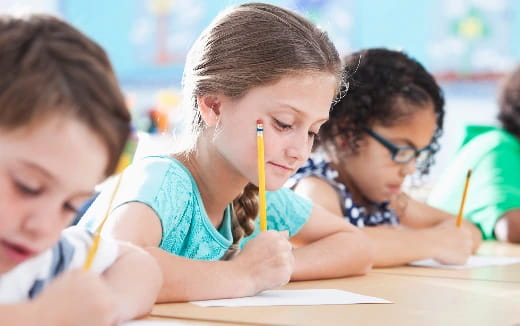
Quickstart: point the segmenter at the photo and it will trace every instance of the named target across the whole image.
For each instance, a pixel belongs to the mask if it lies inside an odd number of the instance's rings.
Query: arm
[[[119,316],[119,320],[124,321],[140,317],[150,312],[155,302],[162,283],[162,273],[155,259],[141,249],[125,243],[120,245],[120,252],[117,259],[103,274],[103,278],[111,289],[118,303]]]
[[[30,303],[8,304],[4,305],[0,305],[0,324],[5,325],[18,325],[22,326],[39,324],[42,325],[42,320],[35,314],[34,304]]]
[[[295,260],[295,270],[291,280],[303,280],[338,277],[365,274],[370,268],[373,261],[373,249],[367,238],[355,227],[343,219],[337,194],[330,184],[316,177],[311,176],[303,179],[297,184],[294,190],[296,193],[313,201],[314,206],[308,221],[303,227],[290,241],[299,247],[294,250]]]
[[[520,209],[515,209],[507,212],[498,220],[495,226],[495,235],[498,241],[507,241],[515,243],[520,243]]]
[[[396,200],[391,203],[391,207],[401,206],[399,217],[402,225],[412,228],[418,229],[423,228],[431,228],[449,220],[454,224],[456,220],[456,216],[444,211],[431,206],[425,203],[416,200],[401,192]],[[482,240],[482,235],[479,229],[472,223],[463,219],[462,225],[461,227],[469,231],[471,235],[473,243],[472,252],[476,252],[479,247]]]
[[[248,243],[241,253],[231,261],[204,261],[189,259],[175,255],[158,248],[162,235],[162,230],[160,220],[152,209],[142,203],[128,203],[116,209],[110,218],[112,222],[107,230],[116,238],[128,241],[145,248],[150,254],[156,258],[163,273],[164,281],[157,302],[174,302],[236,297],[252,295],[262,290],[286,283],[292,270],[292,254],[286,235],[275,231],[264,232]]]
[[[106,283],[99,276],[92,272],[80,270],[71,270],[60,275],[33,300],[17,304],[0,305],[0,325],[31,325],[54,326],[77,325],[98,325],[103,326],[114,325],[118,319],[116,311],[116,300]]]
[[[453,222],[448,220],[435,227],[417,229],[413,229],[405,227],[384,226],[366,227],[362,229],[368,236],[372,242],[375,248],[375,267],[388,267],[402,265],[409,263],[416,260],[432,258],[442,263],[449,264],[464,264],[471,253],[473,243],[470,232],[463,228],[456,227]]]
[[[294,251],[295,265],[291,280],[302,280],[321,279],[366,274],[370,268],[373,260],[373,251],[369,240],[358,229],[319,206],[315,205],[307,222],[291,241],[298,246]]]
[[[402,265],[418,259],[437,257],[439,261],[454,263],[464,262],[467,258],[469,253],[467,248],[472,246],[471,237],[468,230],[461,228],[457,230],[454,223],[447,223],[434,227],[419,229],[400,227],[379,226],[375,227],[365,227],[361,229],[370,239],[375,251],[374,266],[378,267]],[[299,184],[295,190],[312,199],[315,203],[322,204],[329,208],[337,216],[342,216],[338,197],[334,189],[326,182],[320,179],[312,177],[303,179],[306,183]],[[446,219],[448,214],[441,212]],[[331,202],[329,198],[334,198],[335,202]],[[411,208],[417,209],[417,206]]]

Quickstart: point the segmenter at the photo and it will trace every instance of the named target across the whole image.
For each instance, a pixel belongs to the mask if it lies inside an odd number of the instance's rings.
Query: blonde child
[[[291,11],[268,4],[250,3],[235,7],[219,16],[201,35],[189,53],[184,78],[184,89],[194,115],[192,146],[177,154],[145,158],[128,169],[122,184],[124,190],[117,199],[117,206],[111,215],[108,231],[117,238],[127,240],[146,248],[159,261],[166,279],[158,301],[177,301],[246,296],[284,284],[290,280],[303,280],[364,274],[371,266],[372,254],[368,239],[354,227],[287,189],[280,189],[287,179],[307,158],[320,127],[328,118],[330,106],[341,80],[341,69],[338,54],[326,35],[310,22]],[[270,191],[267,197],[268,231],[260,233],[239,250],[242,238],[253,233],[258,209],[256,123],[259,118],[264,121],[266,188]],[[87,213],[81,223],[97,225],[97,212],[103,210],[102,195]],[[288,238],[298,247],[293,250]]]
[[[418,170],[425,174],[433,161],[433,156],[439,148],[437,141],[441,134],[444,112],[444,100],[441,90],[433,78],[420,63],[401,52],[384,49],[367,49],[346,57],[345,74],[351,74],[351,82],[347,93],[333,107],[329,121],[320,130],[320,151],[302,167],[289,183],[297,193],[307,197],[339,216],[343,216],[369,236],[375,247],[375,266],[391,266],[405,264],[418,259],[433,258],[445,264],[463,264],[480,242],[480,237],[475,227],[466,221],[461,229],[456,227],[454,216],[408,197],[401,189],[404,178]]]
[[[69,224],[78,208],[90,195],[95,185],[113,171],[129,131],[130,118],[107,57],[100,47],[71,26],[53,17],[33,16],[26,19],[19,19],[2,16],[0,20],[0,197],[0,325],[110,325],[145,314],[150,310],[161,284],[160,270],[153,258],[139,249],[110,240],[102,241],[91,271],[80,270],[92,242],[90,233],[79,228],[63,230]]]

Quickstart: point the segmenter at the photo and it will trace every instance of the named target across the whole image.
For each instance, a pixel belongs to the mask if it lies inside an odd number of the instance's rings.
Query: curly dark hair
[[[342,90],[330,113],[330,118],[320,129],[318,145],[334,144],[334,138],[339,135],[343,136],[354,152],[359,148],[359,142],[364,136],[364,128],[379,124],[386,126],[391,126],[406,119],[421,105],[431,102],[434,106],[437,124],[437,128],[432,138],[432,146],[435,153],[440,148],[438,140],[442,133],[444,113],[444,99],[443,92],[430,73],[418,62],[402,52],[379,48],[359,51],[346,57],[344,72],[350,86]],[[421,174],[427,174],[434,161],[433,155],[423,164],[417,167]],[[399,105],[403,101],[415,105]]]
[[[505,130],[519,138],[520,138],[520,64],[505,78],[499,93],[499,105],[500,111],[498,115],[498,118]]]

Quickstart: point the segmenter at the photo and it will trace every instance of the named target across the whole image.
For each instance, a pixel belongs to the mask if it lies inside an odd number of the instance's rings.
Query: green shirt
[[[471,168],[472,172],[464,210],[464,217],[472,222],[480,228],[484,239],[495,239],[494,228],[498,219],[507,212],[514,209],[520,209],[520,140],[502,129],[486,126],[467,126],[465,139],[454,160],[433,190],[428,200],[429,204],[454,214],[458,214],[467,171]]]
[[[135,162],[126,170],[114,204],[114,208],[129,202],[139,202],[149,206],[159,218],[162,225],[162,239],[159,247],[173,254],[199,260],[217,260],[221,258],[233,242],[231,229],[231,216],[229,206],[224,213],[223,221],[219,227],[215,228],[211,222],[205,210],[197,184],[188,169],[178,161],[169,156],[150,156]],[[311,213],[312,203],[288,189],[283,188],[277,191],[266,193],[267,204],[267,220],[269,229],[288,230],[291,236],[297,233],[307,221]],[[104,215],[107,201],[112,189],[108,189],[100,195],[79,222],[93,231]]]

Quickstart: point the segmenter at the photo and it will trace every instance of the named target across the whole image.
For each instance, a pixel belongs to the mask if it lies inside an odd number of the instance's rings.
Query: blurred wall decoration
[[[381,46],[404,50],[421,61],[437,74],[446,78],[486,78],[504,72],[520,59],[520,33],[514,31],[520,31],[520,1],[510,0],[427,0],[423,1],[405,0],[386,1],[372,0],[279,0],[270,2],[296,10],[327,30],[341,52],[346,53],[359,48]],[[218,12],[227,7],[245,1],[173,0],[92,0],[88,1],[56,0],[60,15],[100,42],[110,53],[120,79],[124,84],[145,83],[180,83],[185,55],[197,36]]]
[[[367,47],[382,46],[404,50],[421,61],[439,76],[446,79],[469,78],[490,78],[507,70],[520,58],[520,0],[426,0],[422,1],[406,0],[383,1],[377,0],[277,0],[269,2],[296,10],[327,30],[340,51],[344,53]],[[46,12],[61,16],[96,40],[105,47],[113,60],[118,77],[124,85],[180,85],[185,55],[197,36],[223,8],[246,1],[230,0],[225,1],[195,0],[184,1],[176,0],[38,0],[0,0],[0,11],[9,13]]]

